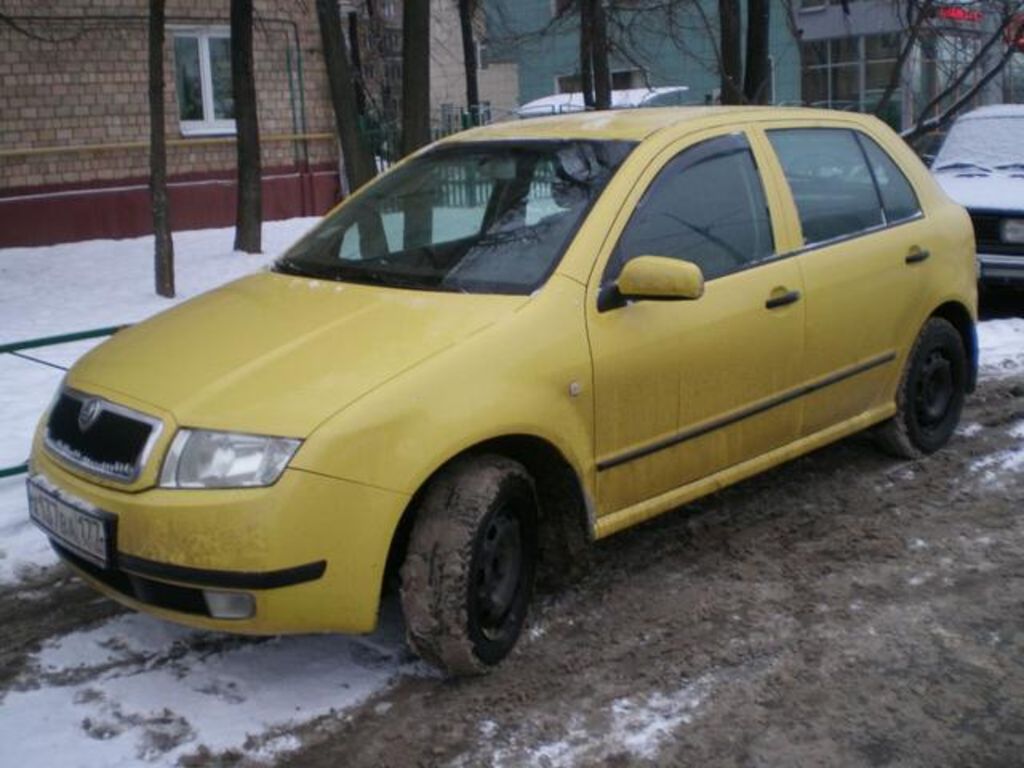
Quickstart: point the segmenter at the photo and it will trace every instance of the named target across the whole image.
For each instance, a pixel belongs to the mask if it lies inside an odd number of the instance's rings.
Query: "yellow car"
[[[119,333],[75,364],[40,424],[31,457],[30,512],[64,559],[97,589],[134,608],[193,626],[243,633],[366,632],[375,628],[385,574],[398,575],[409,640],[416,652],[452,673],[480,672],[505,657],[521,633],[537,568],[566,572],[579,547],[870,426],[896,454],[921,457],[949,440],[976,375],[974,244],[970,222],[895,134],[873,118],[844,113],[771,108],[680,108],[581,114],[482,127],[429,146],[349,198],[280,258],[269,272],[246,277]]]

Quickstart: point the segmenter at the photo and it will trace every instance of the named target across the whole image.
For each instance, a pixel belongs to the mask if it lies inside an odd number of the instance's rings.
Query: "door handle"
[[[930,251],[926,249],[922,249],[917,246],[913,246],[905,258],[905,264],[914,264],[922,262],[926,260],[930,257]]]
[[[792,290],[781,294],[769,296],[765,304],[766,309],[774,309],[795,303],[800,299],[800,295],[799,291]]]

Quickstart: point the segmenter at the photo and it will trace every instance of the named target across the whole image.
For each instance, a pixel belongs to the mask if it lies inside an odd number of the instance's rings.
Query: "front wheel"
[[[910,354],[897,394],[897,412],[894,417],[880,426],[876,433],[882,448],[902,458],[918,458],[936,451],[948,442],[958,423],[965,398],[967,377],[967,358],[962,339],[954,327],[946,320],[933,317],[925,324]]]
[[[532,591],[537,557],[537,502],[533,481],[521,464],[496,454],[464,457],[441,471],[427,489],[420,504],[401,571],[401,596],[409,643],[420,656],[453,675],[479,674],[501,661],[514,647],[523,625]]]

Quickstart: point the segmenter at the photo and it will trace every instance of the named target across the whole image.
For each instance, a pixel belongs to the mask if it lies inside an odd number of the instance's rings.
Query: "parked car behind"
[[[956,119],[932,165],[933,172],[945,191],[955,200],[968,209],[976,236],[980,279],[986,285],[1004,284],[1024,287],[1024,105],[999,105],[979,108]]]
[[[888,451],[921,458],[948,442],[976,373],[974,252],[970,223],[905,144],[881,122],[863,115],[802,109],[669,108],[581,114],[494,125],[461,133],[421,151],[349,198],[282,256],[270,271],[244,278],[119,333],[75,363],[36,432],[28,484],[31,514],[66,561],[95,588],[132,607],[193,626],[250,634],[373,630],[386,573],[398,573],[409,640],[416,652],[454,674],[482,671],[506,657],[521,633],[538,567],[562,573],[581,544],[619,531],[870,426]]]
[[[662,86],[658,87],[612,90],[611,95],[611,109],[619,109],[680,106],[685,105],[689,98],[687,86]],[[577,91],[560,93],[536,99],[524,104],[516,110],[516,115],[522,119],[543,117],[587,111],[583,93]]]

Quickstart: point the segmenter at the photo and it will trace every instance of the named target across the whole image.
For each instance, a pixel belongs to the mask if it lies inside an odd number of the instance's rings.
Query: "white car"
[[[965,114],[956,120],[932,165],[932,171],[947,194],[969,211],[975,231],[979,265],[979,277],[982,284],[1014,284],[1024,287],[1024,105],[999,105],[980,108]]]
[[[611,91],[611,109],[628,109],[632,108],[678,106],[688,104],[688,86],[664,86],[660,87],[615,90]],[[516,112],[519,119],[524,119],[587,111],[583,94],[577,91],[560,93],[536,99],[521,106]]]

